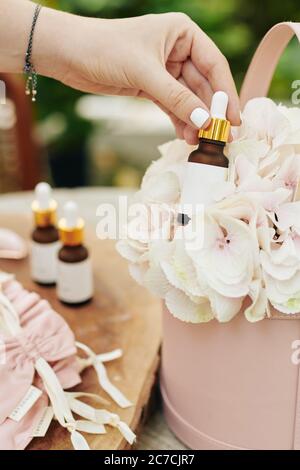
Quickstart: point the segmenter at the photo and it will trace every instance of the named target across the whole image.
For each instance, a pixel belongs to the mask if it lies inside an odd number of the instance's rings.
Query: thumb
[[[210,115],[207,106],[190,90],[178,81],[171,75],[166,70],[162,69],[159,73],[155,72],[148,75],[149,79],[146,91],[148,93],[161,103],[166,109],[182,121],[189,125],[193,124],[196,128],[207,127],[210,121]]]

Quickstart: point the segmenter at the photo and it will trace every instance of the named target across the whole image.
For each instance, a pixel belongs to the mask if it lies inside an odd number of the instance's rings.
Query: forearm
[[[68,66],[68,42],[63,39],[70,36],[71,24],[74,20],[74,16],[69,14],[50,9],[44,7],[41,11],[35,28],[32,55],[31,60],[37,72],[43,75],[58,78],[63,76]],[[19,73],[23,71],[25,56],[28,44],[29,36],[36,4],[27,0],[0,0],[0,72]]]
[[[229,96],[228,119],[235,125],[240,124],[239,111],[239,100],[229,66],[225,58],[214,44],[198,26],[185,15],[178,13],[172,13],[113,20],[81,17],[43,7],[37,20],[33,40],[32,54],[30,61],[37,73],[57,79],[69,86],[85,92],[146,97],[159,104],[171,117],[176,126],[179,136],[194,144],[198,142],[198,129],[209,124],[209,114],[208,110],[213,90],[224,90]],[[0,72],[22,72],[36,5],[28,0],[0,0]]]

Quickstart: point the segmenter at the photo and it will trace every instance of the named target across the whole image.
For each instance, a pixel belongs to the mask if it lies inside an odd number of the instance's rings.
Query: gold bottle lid
[[[59,227],[59,235],[60,239],[63,244],[63,245],[72,246],[76,246],[82,244],[84,239],[84,223],[83,219],[78,219],[77,226],[73,228],[68,228],[66,224],[66,220],[67,219],[63,218],[59,221],[58,229]]]
[[[41,209],[39,205],[38,201],[34,200],[32,204],[32,209],[34,216],[34,221],[36,226],[39,227],[47,227],[52,225],[56,225],[57,218],[56,215],[57,208],[57,204],[55,200],[51,200],[47,209]]]
[[[63,245],[69,246],[73,246],[82,245],[84,238],[84,220],[78,216],[78,211],[77,206],[74,202],[70,201],[65,204],[64,209],[64,216],[59,222],[58,226],[60,239]]]
[[[230,132],[230,123],[228,120],[224,119],[216,118],[212,118],[210,123],[208,127],[205,129],[199,129],[198,137],[222,142],[228,142],[228,140]]]
[[[209,125],[206,129],[200,129],[198,134],[199,138],[203,138],[207,139],[226,143],[228,140],[230,132],[230,122],[226,118],[227,109],[228,105],[228,95],[223,91],[216,91],[213,95],[211,103],[210,111],[211,117],[211,121]]]

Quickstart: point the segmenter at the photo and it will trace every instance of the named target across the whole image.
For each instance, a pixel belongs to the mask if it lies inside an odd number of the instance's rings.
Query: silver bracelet
[[[42,6],[38,4],[35,9],[34,13],[33,20],[30,32],[28,45],[25,57],[25,62],[23,70],[27,77],[25,93],[32,96],[32,101],[36,101],[37,89],[37,74],[35,69],[32,63],[32,55],[33,39],[36,25]]]

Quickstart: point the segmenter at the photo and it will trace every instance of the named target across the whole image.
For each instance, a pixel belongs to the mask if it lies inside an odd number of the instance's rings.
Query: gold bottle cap
[[[57,208],[57,204],[55,200],[51,200],[47,209],[41,209],[39,205],[38,201],[35,200],[32,204],[32,209],[34,216],[34,221],[36,226],[39,227],[47,227],[52,225],[56,225],[57,218],[56,215]]]
[[[58,229],[59,227],[59,236],[61,241],[63,245],[72,246],[76,246],[82,244],[84,239],[84,223],[83,219],[78,219],[77,226],[73,228],[68,228],[66,224],[66,220],[67,219],[63,218],[59,221]]]
[[[200,129],[198,134],[199,138],[203,138],[227,143],[230,132],[230,122],[226,118],[227,109],[228,105],[228,95],[223,91],[216,91],[213,96],[211,102],[210,113],[212,118],[209,126],[205,129]]]
[[[58,226],[60,239],[63,245],[69,246],[73,246],[82,245],[84,238],[84,220],[78,216],[78,210],[77,206],[74,202],[70,201],[65,204],[64,209],[64,216],[59,222]]]
[[[228,140],[230,132],[230,123],[228,120],[224,119],[216,118],[212,118],[210,123],[208,127],[205,129],[200,129],[198,135],[199,138],[203,138],[213,140],[215,141],[228,142]]]
[[[40,182],[35,188],[35,200],[32,204],[32,209],[34,216],[35,225],[38,227],[47,227],[56,224],[56,217],[57,203],[51,197],[51,188],[49,184],[44,182]]]

